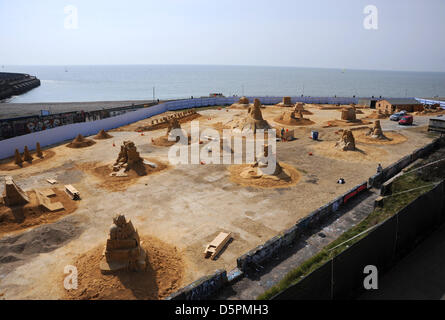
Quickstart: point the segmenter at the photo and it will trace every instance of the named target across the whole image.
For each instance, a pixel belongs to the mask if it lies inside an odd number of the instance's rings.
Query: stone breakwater
[[[31,76],[27,74],[9,73],[0,73],[0,100],[6,99],[12,97],[10,96],[18,95],[22,94],[36,87],[40,86],[40,80],[34,76]]]

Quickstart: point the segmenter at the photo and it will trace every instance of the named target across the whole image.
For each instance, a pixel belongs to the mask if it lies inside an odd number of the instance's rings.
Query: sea
[[[12,72],[25,73],[37,76],[41,81],[41,86],[22,95],[10,98],[6,102],[14,103],[65,102],[111,101],[164,99],[174,99],[207,96],[211,93],[221,93],[226,96],[238,95],[255,96],[304,96],[371,97],[426,97],[445,96],[445,72],[413,72],[307,68],[289,67],[235,66],[186,65],[113,65],[67,66],[0,66],[0,72]]]

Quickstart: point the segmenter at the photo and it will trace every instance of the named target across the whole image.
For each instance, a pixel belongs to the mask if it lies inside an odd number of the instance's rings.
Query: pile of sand
[[[180,138],[179,136],[174,137],[172,134],[172,130],[181,130],[181,126],[178,120],[174,118],[174,119],[169,120],[168,125],[168,127],[166,135],[156,138],[152,139],[152,144],[157,146],[168,147],[172,146],[178,142],[182,140],[185,141],[184,136]],[[190,146],[191,142],[191,137],[187,136],[187,142]],[[169,138],[170,136],[173,136],[170,139]]]
[[[80,133],[72,142],[66,145],[67,147],[72,148],[81,148],[88,147],[95,144],[96,142],[92,140],[84,138]]]
[[[303,112],[304,111],[300,110],[298,111],[284,112],[282,115],[274,119],[274,121],[280,124],[286,125],[289,126],[304,126],[311,125],[315,123],[309,119],[303,117]]]
[[[373,112],[365,118],[368,119],[384,119],[388,117],[389,117],[389,115],[383,114],[384,113],[373,111],[375,112]]]
[[[325,122],[323,126],[323,128],[338,127],[358,126],[371,124],[371,122],[363,119],[356,119],[355,121],[341,120],[337,120],[333,119],[335,120],[330,120]]]
[[[22,205],[10,207],[7,206],[3,203],[0,204],[0,235],[11,232],[28,229],[28,228],[40,225],[54,222],[65,216],[74,212],[77,208],[77,202],[72,200],[64,191],[56,188],[54,188],[55,196],[50,198],[50,202],[61,202],[64,207],[63,211],[51,212],[39,205],[39,203],[35,191],[25,192],[29,198],[29,203]]]
[[[233,182],[238,184],[242,186],[248,186],[260,188],[281,188],[290,187],[295,185],[300,181],[301,175],[298,170],[293,167],[292,166],[282,162],[277,163],[283,172],[283,174],[279,174],[276,179],[270,177],[266,175],[262,176],[258,176],[256,170],[252,170],[252,164],[233,165],[229,167],[230,179]],[[249,176],[249,172],[252,172],[251,176]]]
[[[369,134],[369,130],[367,129],[362,129],[355,131],[355,138],[357,142],[368,144],[383,145],[391,145],[403,143],[407,141],[407,138],[403,135],[394,131],[385,131],[384,134],[385,139],[380,139],[372,138]]]
[[[176,248],[169,245],[154,237],[144,236],[141,239],[141,244],[148,256],[149,262],[146,272],[138,272],[120,271],[115,274],[102,275],[99,266],[104,248],[103,244],[79,256],[72,264],[77,267],[78,273],[78,289],[74,290],[66,291],[64,299],[77,300],[155,300],[162,299],[177,291],[181,287],[184,275],[184,262],[182,258],[182,253],[178,252]],[[67,275],[63,274],[59,283],[63,285],[63,278]]]
[[[345,152],[335,147],[335,143],[331,141],[323,141],[316,144],[309,146],[313,151],[314,156],[320,156],[332,159],[340,160],[349,162],[362,163],[381,163],[385,162],[388,154],[386,150],[376,147],[365,145],[356,146],[354,151],[349,151]]]
[[[94,139],[100,140],[109,139],[113,137],[113,136],[109,134],[104,130],[102,129],[95,137],[94,135]]]

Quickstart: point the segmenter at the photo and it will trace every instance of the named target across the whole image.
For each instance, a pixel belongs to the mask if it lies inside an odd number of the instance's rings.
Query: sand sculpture
[[[67,147],[74,148],[82,148],[90,146],[96,143],[95,142],[95,141],[88,139],[84,138],[80,133],[72,142],[67,145]]]
[[[374,123],[373,127],[372,127],[367,135],[368,136],[373,139],[386,140],[388,139],[383,133],[380,123],[380,120],[376,120]]]
[[[346,129],[346,130],[343,131],[341,138],[336,144],[335,147],[343,151],[352,151],[356,150],[355,144],[355,140],[351,130]]]
[[[255,99],[254,102],[253,106],[249,106],[247,117],[242,122],[241,120],[241,124],[237,124],[234,128],[239,128],[243,131],[247,130],[248,131],[252,130],[255,134],[257,129],[262,129],[266,130],[271,128],[267,121],[263,119],[262,114],[260,107],[261,107],[261,103],[259,99]]]
[[[295,104],[294,112],[298,113],[298,112],[302,111],[300,112],[304,115],[309,115],[313,114],[313,113],[309,111],[304,108],[305,104],[301,102],[299,102]]]
[[[280,165],[277,160],[275,165],[275,169],[273,173],[266,172],[266,168],[268,167],[269,163],[268,157],[269,153],[269,145],[264,145],[264,151],[257,155],[256,156],[256,161],[240,173],[240,176],[245,179],[257,179],[262,178],[276,180],[280,180],[285,179],[289,181],[290,177]]]
[[[314,122],[309,119],[304,118],[303,113],[304,109],[301,104],[300,106],[296,106],[294,110],[285,112],[279,117],[273,120],[275,121],[282,124],[295,126],[310,125],[314,123]]]
[[[174,119],[175,119],[179,122],[187,121],[192,120],[200,116],[196,111],[195,109],[192,109],[181,112],[178,112],[168,116],[160,118],[161,119],[155,119],[151,121],[150,125],[138,127],[135,131],[149,131],[167,128],[169,124],[169,120]]]
[[[124,172],[128,171],[134,166],[138,164],[142,164],[143,160],[140,156],[135,145],[133,141],[124,141],[120,151],[117,159],[113,166],[113,170],[114,172],[109,175],[114,176],[125,175]]]
[[[28,162],[32,162],[33,158],[31,155],[27,146],[24,147],[23,160]]]
[[[94,139],[103,140],[112,138],[113,136],[109,134],[103,129],[101,130],[100,130],[98,134],[94,137]]]
[[[42,152],[41,147],[39,142],[37,142],[36,145],[36,154],[39,158],[43,158],[44,157]]]
[[[291,101],[291,97],[283,97],[283,98],[282,102],[278,103],[277,106],[282,107],[293,107],[293,105]]]
[[[248,98],[243,96],[243,97],[240,98],[238,102],[231,105],[230,108],[246,109],[249,108],[250,104],[249,100]]]
[[[341,111],[341,120],[348,121],[355,121],[357,120],[356,115],[355,108],[351,107],[347,107],[349,108],[343,108]]]
[[[21,166],[23,162],[23,160],[18,149],[15,149],[14,161],[17,165]]]
[[[113,218],[113,224],[110,228],[108,237],[102,259],[100,263],[100,268],[102,273],[112,273],[118,271],[145,271],[148,264],[148,257],[145,251],[141,246],[140,239],[137,231],[134,227],[131,221],[127,222],[124,215],[118,215]]]
[[[172,136],[172,131],[177,129],[181,130],[180,132],[181,136],[182,134],[181,126],[177,118],[173,118],[168,121],[168,126],[167,130],[166,135],[157,138],[152,140],[153,144],[159,146],[171,146],[180,141],[182,137],[174,135],[176,136]],[[187,136],[188,141],[189,145],[191,141],[191,136]],[[183,138],[185,138],[184,135]]]
[[[30,200],[27,194],[18,186],[16,184],[11,176],[7,176],[6,178],[5,176],[5,182],[3,195],[3,199],[4,203],[8,206],[15,206],[28,204]]]

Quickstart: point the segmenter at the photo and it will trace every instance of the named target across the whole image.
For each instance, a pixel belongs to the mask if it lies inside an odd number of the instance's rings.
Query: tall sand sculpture
[[[43,151],[42,153],[41,147],[39,142],[37,142],[36,145],[36,154],[39,158],[43,158],[44,157],[43,155]]]
[[[260,107],[261,107],[261,103],[259,99],[255,99],[254,102],[253,106],[249,107],[247,116],[242,126],[242,131],[247,130],[252,130],[255,134],[257,129],[262,129],[266,130],[271,128],[267,121],[263,119],[262,113]]]
[[[27,146],[24,147],[23,160],[28,162],[32,162],[33,158],[31,155]]]
[[[347,107],[349,108],[343,108],[341,111],[341,120],[348,121],[357,121],[356,114],[355,108],[351,107]]]
[[[20,165],[18,166],[22,166],[23,160],[18,149],[15,149],[14,160],[15,164]]]
[[[303,114],[304,108],[299,107],[295,107],[295,109],[291,111],[286,111],[280,116],[273,120],[281,124],[295,126],[301,126],[314,124],[314,122],[309,119],[304,118]]]
[[[109,236],[107,240],[102,260],[100,262],[100,269],[102,273],[111,273],[119,271],[145,271],[149,263],[147,254],[141,246],[140,239],[137,231],[134,227],[131,221],[127,221],[124,215],[118,215],[113,218],[113,224],[109,230]]]
[[[373,139],[383,140],[387,140],[388,138],[384,135],[381,127],[380,120],[376,120],[374,123],[373,127],[370,130],[367,135],[368,136]]]
[[[273,172],[268,172],[270,171],[266,169],[269,167],[269,158],[268,160],[269,152],[269,146],[264,144],[264,150],[255,156],[255,162],[248,167],[240,173],[241,178],[246,179],[257,179],[262,178],[276,180],[289,180],[290,176],[281,166],[278,161],[275,161],[275,167]]]
[[[336,144],[335,147],[340,150],[345,151],[355,151],[356,149],[355,144],[355,140],[351,130],[345,128],[340,139]]]
[[[186,138],[189,145],[191,141],[191,136],[184,137],[182,132],[180,123],[177,118],[172,118],[168,120],[168,124],[167,131],[165,135],[154,139],[152,141],[154,145],[161,146],[171,146],[178,142],[183,138],[182,140],[183,142]],[[179,131],[175,131],[175,137],[172,132],[174,130],[180,130],[180,136],[177,136],[176,133]]]
[[[134,166],[143,163],[143,159],[140,156],[135,145],[133,141],[124,141],[120,151],[117,159],[113,166],[113,172],[123,171],[124,172],[130,170]]]

